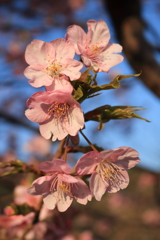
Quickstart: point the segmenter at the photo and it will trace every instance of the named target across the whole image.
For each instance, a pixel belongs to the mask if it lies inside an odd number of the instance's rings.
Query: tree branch
[[[143,71],[140,78],[147,87],[158,97],[160,97],[160,65],[155,61],[154,54],[157,49],[156,47],[151,45],[144,37],[144,30],[146,26],[144,22],[141,18],[141,6],[139,0],[125,0],[121,1],[117,0],[104,0],[104,4],[111,16],[113,23],[115,29],[117,34],[117,37],[120,43],[123,46],[124,52],[131,66],[135,71],[137,73]]]

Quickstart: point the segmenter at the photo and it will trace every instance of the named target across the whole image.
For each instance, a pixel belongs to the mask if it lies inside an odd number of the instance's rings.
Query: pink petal
[[[53,48],[51,43],[40,41],[42,40],[37,40],[35,39],[27,46],[25,54],[25,58],[27,63],[31,65],[31,64],[38,63],[43,65],[48,66],[48,60],[53,61],[55,58],[55,52],[54,48]]]
[[[90,20],[87,22],[88,28],[88,32],[87,37],[91,38],[90,45],[94,44],[95,46],[95,44],[99,46],[100,47],[105,47],[108,42],[109,42],[110,36],[109,30],[107,25],[103,20],[99,20],[97,23],[95,20]]]
[[[40,123],[39,127],[41,135],[46,139],[50,139],[52,135],[52,141],[54,141],[58,139],[59,140],[61,140],[65,138],[68,134],[68,133],[63,127],[61,123],[62,122],[55,122],[53,118],[51,122],[51,120],[49,120],[43,123]]]
[[[77,46],[78,42],[82,47],[82,49],[85,49],[85,41],[87,36],[83,29],[79,26],[75,25],[73,25],[67,28],[67,30],[66,39],[73,43],[75,50],[77,54],[81,54],[82,53]]]
[[[106,190],[107,185],[104,183],[101,177],[98,173],[94,172],[91,176],[90,181],[90,188],[92,193],[95,197],[98,202],[99,200],[100,202],[101,198],[105,192]]]
[[[53,182],[54,175],[50,176],[43,176],[37,179],[33,182],[31,187],[29,188],[28,188],[27,192],[31,195],[41,195],[49,192],[50,191],[50,187],[52,180]]]
[[[80,107],[76,107],[71,110],[69,115],[68,116],[68,120],[64,125],[64,127],[69,134],[69,135],[73,136],[77,135],[78,131],[83,128],[84,124],[84,116],[82,110],[81,111]]]
[[[117,175],[115,179],[115,180],[110,181],[109,178],[107,182],[109,185],[106,190],[106,191],[110,193],[114,193],[120,190],[121,189],[123,189],[127,187],[129,183],[129,177],[127,171],[123,170],[125,171],[120,172]]]
[[[40,103],[34,102],[32,102],[32,106],[34,103],[34,108],[30,109],[27,109],[25,112],[26,117],[31,121],[39,123],[43,122],[50,118],[50,117],[46,112],[44,108],[43,111],[40,105]]]
[[[47,86],[51,85],[51,84],[53,80],[51,76],[50,78],[50,76],[46,74],[45,70],[41,69],[43,68],[41,67],[37,64],[37,65],[27,67],[24,72],[24,75],[29,79],[31,79],[31,81],[29,81],[29,84],[32,86],[37,88],[43,86]]]
[[[120,156],[124,153],[124,149],[120,147],[112,150],[107,150],[100,152],[100,154],[102,158],[102,159],[111,161],[112,162],[116,162],[119,156]]]
[[[62,92],[62,90],[57,90],[50,92],[43,92],[41,91],[34,94],[29,98],[33,101],[35,101],[47,104],[52,104],[54,102],[66,102],[70,105],[75,104],[79,105],[78,104],[76,101],[72,96],[72,95],[67,92],[65,92],[65,88]],[[27,105],[29,106],[27,107],[33,107],[31,106]]]
[[[83,62],[84,63],[86,67],[91,67],[89,66],[93,65],[92,61],[88,58],[86,56],[82,55],[81,57]]]
[[[60,102],[64,103],[68,103],[70,106],[75,104],[75,105],[79,106],[79,103],[75,100],[71,94],[68,93],[70,92],[66,92],[64,88],[62,92],[62,90],[58,90],[51,92],[46,92],[48,93],[44,94],[45,98],[43,98],[43,101],[46,103],[50,103],[57,102],[62,103]]]
[[[71,81],[73,80],[77,80],[81,75],[81,73],[79,71],[83,68],[83,64],[80,62],[76,60],[72,59],[67,59],[66,62],[65,68],[61,70],[61,74],[64,74],[69,77]]]
[[[69,183],[73,183],[71,184],[76,183],[79,181],[76,179],[76,178],[70,175],[62,174],[58,174],[58,178],[61,182],[62,181]],[[70,171],[71,173],[71,168]]]
[[[42,162],[39,167],[41,171],[48,173],[52,173],[56,172],[63,173],[68,173],[68,175],[71,171],[71,169],[65,161],[61,159],[54,159],[51,161]]]
[[[66,197],[64,193],[64,196],[60,197],[62,198],[59,197],[57,205],[58,210],[61,212],[63,212],[67,210],[70,206],[73,200],[73,198],[67,195]]]
[[[63,60],[64,62],[66,58],[73,58],[75,54],[75,51],[72,43],[64,39],[60,38],[57,39],[52,41],[51,42],[51,43],[56,52],[56,58],[59,62],[63,63]]]
[[[104,54],[103,55],[102,59],[97,60],[96,65],[98,66],[99,70],[99,72],[107,72],[111,69],[110,68],[122,62],[124,58],[124,57],[118,54],[112,54],[105,52],[104,52],[100,54]]]
[[[108,43],[106,48],[105,51],[105,52],[110,53],[118,53],[122,52],[122,46],[118,44],[112,43]]]
[[[45,196],[43,196],[43,201],[45,205],[48,209],[52,209],[51,210],[55,208],[57,201],[57,194],[55,191],[54,193],[50,193]]]
[[[63,90],[65,89],[66,92],[71,93],[72,93],[73,89],[73,88],[70,82],[69,83],[69,78],[65,76],[57,78],[56,77],[50,86],[46,86],[46,91],[50,91]]]
[[[75,166],[75,170],[78,175],[82,175],[82,176],[84,175],[93,173],[93,170],[94,172],[97,165],[97,164],[103,159],[99,158],[99,153],[95,151],[90,151],[92,152],[89,152],[83,155],[78,161]]]
[[[78,203],[85,205],[87,204],[88,200],[91,201],[92,197],[91,193],[88,187],[85,183],[84,181],[77,177],[76,176],[77,181],[78,182],[72,185],[72,190],[71,190],[73,195],[76,199]]]
[[[116,165],[117,165],[124,168],[125,169],[129,169],[133,167],[140,162],[140,160],[138,156],[139,156],[139,154],[135,149],[128,147],[121,147],[119,148],[114,149],[116,150],[120,149],[124,152],[123,153],[119,155],[116,161]]]

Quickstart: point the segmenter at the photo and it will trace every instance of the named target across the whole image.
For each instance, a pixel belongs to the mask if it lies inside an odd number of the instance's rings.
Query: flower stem
[[[66,163],[67,158],[68,146],[69,141],[69,137],[70,136],[66,137],[66,145],[64,153],[64,157],[63,158]]]
[[[63,148],[65,141],[65,137],[64,139],[60,141],[57,151],[54,156],[54,158],[60,158],[63,154]]]
[[[80,131],[81,135],[83,136],[93,150],[94,151],[98,151],[90,141],[85,135],[82,131],[81,129]]]

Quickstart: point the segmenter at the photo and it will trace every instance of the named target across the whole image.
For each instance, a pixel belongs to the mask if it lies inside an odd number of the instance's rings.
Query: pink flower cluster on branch
[[[111,67],[119,63],[123,60],[122,56],[111,53],[121,52],[122,48],[120,45],[108,43],[110,37],[109,30],[105,22],[102,19],[97,22],[93,20],[89,20],[87,23],[88,27],[88,31],[87,35],[79,26],[74,25],[69,27],[66,35],[66,39],[59,38],[50,42],[46,42],[39,40],[34,40],[26,47],[25,57],[26,61],[30,66],[27,67],[24,72],[25,76],[30,79],[29,84],[37,88],[43,86],[46,88],[46,92],[39,92],[31,96],[31,98],[27,101],[27,105],[29,108],[26,112],[27,119],[40,124],[40,133],[44,138],[49,139],[53,135],[52,140],[55,141],[56,139],[61,140],[69,134],[74,137],[79,130],[83,128],[84,124],[84,118],[79,104],[73,99],[72,94],[73,88],[71,84],[71,81],[80,79],[81,74],[80,70],[84,67],[81,62],[74,59],[73,60],[75,53],[80,54],[85,66],[92,66],[96,72],[104,71],[108,72]],[[62,90],[64,93],[57,92]]]
[[[129,177],[126,169],[129,169],[135,166],[141,160],[137,157],[139,155],[137,151],[131,148],[127,147],[120,147],[113,150],[108,150],[100,152],[92,151],[85,154],[80,158],[75,166],[75,173],[72,173],[72,170],[63,159],[53,159],[53,161],[48,161],[41,163],[40,170],[45,172],[47,175],[39,178],[34,181],[32,185],[28,190],[28,193],[32,195],[42,195],[44,203],[48,209],[54,209],[57,205],[58,210],[62,212],[67,210],[74,198],[79,204],[87,204],[88,201],[91,201],[93,195],[99,202],[105,192],[115,193],[116,192],[127,187],[129,183]],[[80,177],[91,174],[90,183],[90,189]]]
[[[85,90],[80,83],[89,84],[80,78],[82,66],[90,67],[87,73],[91,70],[93,72],[108,72],[110,68],[118,64],[123,60],[123,56],[116,54],[121,52],[122,48],[119,44],[109,43],[110,35],[108,27],[102,19],[97,22],[93,20],[87,21],[88,31],[86,34],[81,27],[75,25],[71,26],[67,29],[67,33],[65,39],[59,38],[48,43],[40,40],[33,40],[27,47],[25,55],[26,60],[29,65],[24,72],[25,76],[30,79],[29,84],[37,88],[45,85],[45,91],[40,91],[34,94],[28,99],[27,104],[28,109],[25,112],[26,117],[31,121],[38,123],[41,135],[46,139],[52,139],[52,141],[61,140],[69,135],[75,137],[84,126],[84,115],[79,103],[76,94],[82,95],[84,99],[88,97],[88,85]],[[80,158],[72,170],[66,163],[66,153],[64,159],[56,158],[51,161],[47,161],[40,164],[40,170],[47,174],[36,179],[27,192],[32,195],[42,195],[44,203],[48,209],[54,209],[57,205],[58,211],[63,212],[69,208],[74,198],[79,204],[87,204],[94,196],[99,202],[105,192],[113,193],[126,188],[129,182],[129,177],[126,170],[132,168],[140,161],[137,150],[127,147],[120,147],[113,150],[108,150],[100,152],[96,151],[92,151],[85,154]],[[74,59],[75,53],[81,55],[81,62]],[[85,179],[89,179],[90,176],[89,187],[86,183]],[[77,90],[75,81],[78,80],[78,90]],[[95,149],[93,145],[90,142],[91,149]]]

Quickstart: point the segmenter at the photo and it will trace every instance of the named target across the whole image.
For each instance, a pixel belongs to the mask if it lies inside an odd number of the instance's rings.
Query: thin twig
[[[80,131],[81,135],[83,136],[90,146],[94,151],[98,151],[90,141],[84,134],[81,129]]]

